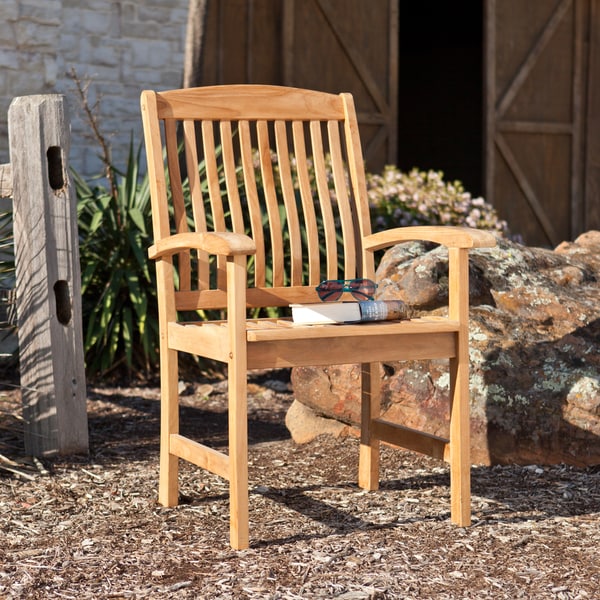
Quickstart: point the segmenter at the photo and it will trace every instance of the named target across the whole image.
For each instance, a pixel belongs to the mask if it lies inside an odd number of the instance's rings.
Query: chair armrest
[[[465,227],[455,226],[414,226],[390,229],[366,236],[363,240],[363,246],[366,250],[375,251],[404,242],[413,241],[427,241],[444,245],[448,247],[461,248],[469,248],[492,247],[496,246],[496,239],[494,235],[487,231]]]
[[[246,255],[253,255],[256,251],[255,243],[250,237],[244,234],[229,232],[208,232],[200,233],[190,232],[171,235],[158,241],[148,249],[148,254],[151,259],[156,259],[175,254],[181,251],[192,249],[202,250],[212,254],[225,256]]]

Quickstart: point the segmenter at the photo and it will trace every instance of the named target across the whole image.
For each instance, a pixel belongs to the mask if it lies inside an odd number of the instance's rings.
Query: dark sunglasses
[[[348,292],[356,299],[360,301],[368,300],[372,300],[377,286],[377,284],[371,280],[363,278],[361,279],[339,280],[324,280],[315,288],[321,301],[336,301],[341,297],[344,292]]]

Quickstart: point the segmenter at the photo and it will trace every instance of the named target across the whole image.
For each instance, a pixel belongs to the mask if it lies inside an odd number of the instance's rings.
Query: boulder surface
[[[470,256],[470,377],[473,463],[485,464],[600,464],[600,232],[591,231],[552,250],[528,247],[500,238],[495,248],[473,250]],[[382,364],[384,417],[441,436],[447,436],[449,383],[447,361],[433,360]],[[379,299],[402,298],[419,314],[443,315],[446,311],[448,287],[447,250],[416,242],[393,246],[383,257],[377,273]],[[352,426],[359,423],[360,408],[358,364],[326,367],[297,367],[291,373],[296,402],[320,415]],[[307,413],[294,407],[286,422],[293,436]],[[322,433],[315,422],[310,424],[315,435]],[[307,439],[305,425],[302,440]],[[349,429],[339,428],[343,435]]]

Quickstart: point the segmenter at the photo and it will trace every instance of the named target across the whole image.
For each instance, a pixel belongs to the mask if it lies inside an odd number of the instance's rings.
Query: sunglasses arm
[[[363,248],[368,251],[373,252],[404,242],[415,241],[426,241],[443,245],[452,248],[474,248],[495,247],[497,238],[490,232],[466,227],[454,226],[415,226],[409,227],[394,228],[369,235],[363,238]]]

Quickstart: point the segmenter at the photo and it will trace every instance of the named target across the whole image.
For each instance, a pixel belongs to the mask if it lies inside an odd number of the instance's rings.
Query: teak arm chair
[[[230,542],[236,550],[248,547],[247,372],[251,369],[356,363],[362,365],[362,417],[358,485],[370,490],[378,488],[380,440],[449,460],[451,467],[451,521],[464,527],[470,523],[470,486],[468,344],[468,249],[495,245],[492,234],[467,228],[447,227],[403,228],[372,234],[359,133],[352,97],[277,86],[236,85],[142,93],[141,102],[152,203],[154,243],[148,254],[156,263],[160,329],[161,427],[159,502],[168,507],[178,504],[178,459],[184,459],[227,479],[230,484]],[[319,301],[315,288],[322,279],[375,278],[375,251],[409,240],[428,240],[449,247],[449,317],[344,325],[294,325],[289,318],[248,318],[248,309],[259,309]],[[449,358],[451,415],[449,440],[427,435],[380,419],[379,365],[382,361]],[[179,434],[178,383],[178,352],[187,352],[228,365],[229,451],[225,454]],[[180,314],[215,309],[225,311],[223,319],[183,321]]]

